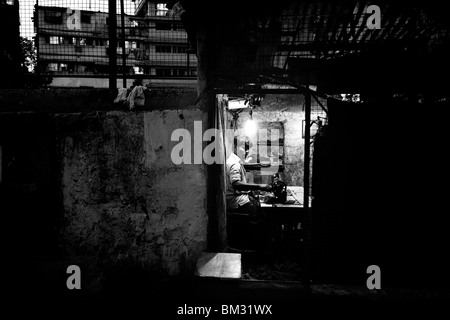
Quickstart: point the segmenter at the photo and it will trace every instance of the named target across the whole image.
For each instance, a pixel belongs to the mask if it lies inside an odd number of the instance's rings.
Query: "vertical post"
[[[188,48],[189,50],[189,39],[187,36],[187,40],[186,55],[187,63],[186,67],[187,65],[187,70],[186,75],[189,77],[191,75],[190,70],[190,54]]]
[[[36,29],[35,41],[34,42],[36,50],[36,63],[34,72],[38,75],[39,78],[40,74],[40,59],[39,40],[40,42],[39,35],[39,0],[36,0],[35,10],[34,17],[34,22]]]
[[[308,292],[310,291],[310,257],[311,235],[311,212],[309,207],[310,169],[310,138],[311,106],[311,94],[309,93],[304,94],[305,102],[305,124],[304,147],[304,200],[303,198],[305,216],[304,223],[304,269],[304,279],[305,287]]]
[[[114,97],[117,93],[117,33],[117,20],[116,0],[108,0],[109,14],[108,13],[109,27],[109,86],[110,94]]]
[[[125,52],[126,48],[125,43],[125,20],[124,15],[125,17],[124,6],[124,0],[120,0],[121,12],[121,27],[122,39],[121,43],[122,51],[122,59],[123,79],[123,88],[127,88],[126,66],[126,56]]]
[[[197,41],[197,51],[198,63],[197,68],[198,72],[197,77],[197,92],[199,97],[197,106],[207,112],[208,118],[208,123],[206,129],[213,128],[215,124],[216,112],[216,100],[215,95],[211,88],[213,81],[212,67],[213,51],[213,44],[212,42],[214,33],[211,27],[211,19],[207,16],[197,21],[198,26]],[[216,251],[223,250],[221,237],[224,237],[223,230],[219,229],[220,219],[225,219],[226,215],[223,207],[218,207],[218,182],[220,178],[220,164],[211,164],[207,166],[207,202],[208,224],[208,232],[207,236],[208,246],[207,251]]]

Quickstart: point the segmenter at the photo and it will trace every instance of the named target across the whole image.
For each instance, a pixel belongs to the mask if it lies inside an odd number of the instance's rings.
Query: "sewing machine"
[[[286,203],[287,197],[287,184],[280,180],[278,173],[277,173],[272,176],[272,181],[271,185],[272,189],[273,197],[271,196],[266,199],[265,203],[271,204],[272,203]]]

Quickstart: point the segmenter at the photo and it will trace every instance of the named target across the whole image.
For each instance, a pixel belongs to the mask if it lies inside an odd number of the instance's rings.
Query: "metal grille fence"
[[[36,73],[53,77],[52,85],[71,86],[108,87],[108,79],[111,70],[116,69],[111,65],[110,56],[116,55],[118,86],[129,87],[137,80],[145,84],[149,83],[165,85],[195,83],[197,62],[196,56],[189,46],[186,32],[176,10],[169,10],[165,3],[143,0],[139,1],[117,0],[115,23],[110,19],[108,11],[109,5],[108,0],[36,0],[34,7],[30,2],[21,4],[21,36],[34,37],[37,57]],[[110,39],[110,28],[114,28],[117,46],[113,49],[114,41]]]
[[[194,83],[197,70],[197,58],[189,44],[187,34],[180,19],[181,5],[168,8],[165,2],[146,0],[21,0],[21,35],[30,38],[34,35],[38,62],[36,68],[36,73],[53,76],[53,85],[78,86],[107,86],[109,74],[117,70],[120,85],[129,87],[136,79],[155,84],[170,85],[177,83]],[[219,48],[215,58],[215,77],[234,83],[242,77],[247,82],[249,76],[274,75],[285,77],[290,73],[298,77],[306,77],[308,69],[314,69],[319,60],[331,60],[374,50],[413,52],[419,55],[449,42],[450,32],[440,21],[432,19],[424,12],[413,7],[381,3],[382,25],[378,28],[369,27],[368,22],[372,14],[370,1],[353,0],[337,4],[332,1],[286,1],[256,10],[247,10],[243,18],[234,10],[229,8],[222,23],[217,23],[218,33],[212,44],[214,48]],[[109,16],[110,2],[116,3],[116,18],[111,20]],[[110,28],[118,41],[111,38]],[[252,11],[265,13],[259,15]],[[110,63],[112,56],[115,64]],[[305,82],[312,82],[308,77]],[[1,0],[9,2],[18,0]]]

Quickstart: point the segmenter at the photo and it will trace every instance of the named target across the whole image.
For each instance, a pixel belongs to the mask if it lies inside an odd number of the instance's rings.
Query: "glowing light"
[[[246,135],[250,136],[254,136],[256,134],[257,130],[257,126],[256,122],[253,119],[249,119],[245,124],[244,128]]]

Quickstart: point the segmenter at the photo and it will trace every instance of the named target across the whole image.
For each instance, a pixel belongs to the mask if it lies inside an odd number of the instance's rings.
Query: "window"
[[[172,23],[168,22],[156,22],[155,25],[156,30],[172,30]]]
[[[170,77],[171,75],[171,69],[161,69],[157,68],[156,71],[156,76],[161,77]]]
[[[158,30],[174,30],[172,31],[180,30],[184,30],[184,28],[182,24],[177,22],[170,22],[164,21],[160,21],[155,23],[155,29]]]
[[[179,23],[175,22],[173,23],[172,24],[172,30],[184,30],[184,27],[182,23]]]
[[[82,11],[81,14],[81,23],[86,23],[90,24],[91,22],[91,15],[89,13],[85,12]]]
[[[47,67],[47,71],[54,72],[65,72],[69,71],[69,67],[67,63],[59,63],[53,62],[55,63],[48,63]],[[72,67],[73,69],[73,66]]]
[[[86,69],[87,68],[83,65],[77,65],[76,67],[76,71],[82,73],[86,72],[85,68]]]
[[[187,69],[173,69],[173,75],[175,76],[182,77],[186,77],[187,75]]]
[[[56,63],[49,63],[47,67],[47,70],[51,72],[55,72],[58,71],[58,64]]]
[[[125,51],[124,51],[123,50],[122,46],[121,45],[117,47],[116,50],[117,54],[121,55],[124,53],[122,52],[126,52],[125,53],[125,55],[129,54],[130,50],[129,48],[125,48]]]
[[[83,46],[87,45],[87,38],[75,37],[72,38],[72,43],[77,46]]]
[[[67,66],[67,70],[69,73],[73,73],[74,71],[75,65],[72,63],[68,63]]]
[[[174,46],[173,49],[173,53],[186,53],[187,51],[187,47],[185,46]]]
[[[125,74],[133,74],[133,70],[135,70],[131,67],[127,67],[123,68],[123,66],[117,66],[117,70],[119,74],[123,74],[124,71],[122,70],[125,70]]]
[[[49,39],[49,43],[53,45],[63,44],[63,37],[54,36],[50,36]]]
[[[144,71],[142,67],[133,67],[134,73],[137,74],[144,74]]]
[[[128,49],[137,49],[137,42],[135,41],[129,42],[131,41],[125,41],[125,48]],[[121,42],[120,42],[118,46],[121,46]]]
[[[94,73],[95,71],[95,65],[81,64],[76,66],[76,71],[80,73]]]
[[[157,3],[156,6],[156,16],[166,16],[168,13],[168,8],[166,8],[166,3]]]
[[[171,52],[172,47],[170,46],[155,46],[155,51],[158,53],[171,53],[172,51]]]

